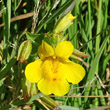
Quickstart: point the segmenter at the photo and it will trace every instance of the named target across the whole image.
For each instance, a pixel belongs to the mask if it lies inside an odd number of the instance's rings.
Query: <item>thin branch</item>
[[[14,14],[16,11],[19,7],[22,1],[23,0],[20,0],[16,8],[15,9]]]
[[[62,97],[67,98],[65,97],[74,98],[86,98],[84,97],[93,98],[97,98],[95,97],[100,98],[102,97],[109,98],[110,96],[105,96],[107,95],[103,96],[99,95],[100,96],[83,96],[77,95],[65,96],[61,96],[49,95],[51,97]]]
[[[106,91],[106,95],[109,96],[109,94],[104,85],[102,81],[97,73],[95,73],[96,77],[98,80],[103,89]],[[108,104],[109,106],[110,97],[108,99]]]
[[[30,12],[30,13],[23,14],[19,16],[14,17],[11,19],[11,23],[12,22],[19,20],[26,19],[33,16],[34,14],[34,12]],[[0,27],[2,27],[6,24],[4,23],[2,23],[1,25],[0,23]]]
[[[88,87],[95,87],[102,86],[100,84],[98,85],[88,85],[87,87],[87,85],[76,87],[73,88],[73,90],[76,89]],[[104,85],[104,87],[110,87],[110,85]]]
[[[43,103],[40,99],[37,99],[38,102],[47,110],[49,110],[49,108],[44,104]]]

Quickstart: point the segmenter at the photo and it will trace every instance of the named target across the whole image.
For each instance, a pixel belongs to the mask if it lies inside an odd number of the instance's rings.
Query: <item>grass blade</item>
[[[91,81],[93,78],[94,77],[97,66],[97,64],[98,64],[104,49],[107,43],[109,37],[107,36],[104,40],[101,46],[94,59],[91,65],[91,67],[89,73],[87,77],[87,82]],[[90,87],[86,88],[85,89],[85,95],[84,93],[85,97],[87,95],[89,95],[90,89]],[[87,102],[87,99],[89,98],[85,98],[84,101]]]

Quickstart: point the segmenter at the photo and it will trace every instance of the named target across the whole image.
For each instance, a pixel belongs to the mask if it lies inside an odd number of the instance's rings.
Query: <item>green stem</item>
[[[7,6],[6,10],[5,23],[5,34],[3,38],[4,43],[2,44],[4,44],[3,47],[3,62],[5,65],[8,61],[7,62],[8,52],[8,43],[10,35],[10,26],[11,12],[11,0],[7,0]]]

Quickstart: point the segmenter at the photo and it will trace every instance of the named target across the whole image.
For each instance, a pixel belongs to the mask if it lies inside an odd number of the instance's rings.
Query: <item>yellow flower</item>
[[[38,83],[38,89],[43,93],[47,95],[52,94],[52,93],[58,96],[60,96],[64,95],[69,91],[69,87],[70,87],[68,82],[75,84],[79,83],[83,78],[85,76],[85,72],[84,68],[80,65],[73,62],[68,59],[73,52],[74,48],[71,42],[69,41],[63,41],[58,44],[54,50],[50,45],[43,41],[41,45],[39,47],[38,52],[40,59],[37,60],[27,65],[25,71],[26,78],[31,82],[34,83]]]

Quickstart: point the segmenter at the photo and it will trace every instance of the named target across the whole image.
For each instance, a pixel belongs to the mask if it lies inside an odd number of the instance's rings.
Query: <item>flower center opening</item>
[[[62,72],[60,72],[62,67],[61,66],[60,62],[58,58],[54,59],[51,57],[47,59],[46,59],[43,65],[43,74],[44,72],[43,77],[45,77],[46,78],[54,81],[59,80],[60,77],[62,77]]]

